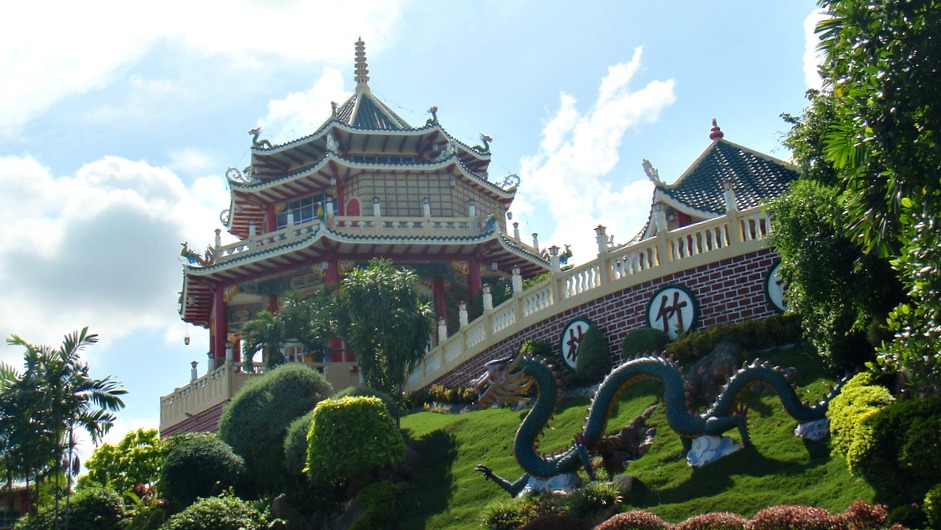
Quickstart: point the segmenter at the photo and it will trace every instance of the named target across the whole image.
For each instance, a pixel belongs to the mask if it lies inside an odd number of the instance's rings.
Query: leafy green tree
[[[880,360],[886,367],[906,372],[915,388],[925,393],[941,393],[941,248],[941,227],[936,216],[941,204],[941,68],[941,0],[899,2],[890,0],[820,0],[820,4],[830,16],[817,27],[825,57],[821,71],[832,94],[834,118],[824,140],[825,159],[833,164],[847,197],[845,227],[850,238],[859,240],[866,250],[890,258],[908,294],[908,301],[897,308],[889,322],[897,336]]]
[[[120,396],[127,392],[110,378],[96,379],[90,377],[88,365],[80,359],[80,352],[98,341],[97,335],[88,333],[88,327],[65,336],[61,346],[54,349],[48,346],[34,345],[15,335],[7,340],[8,344],[24,348],[25,369],[21,377],[7,371],[4,376],[10,386],[15,387],[22,397],[31,416],[15,423],[26,430],[13,436],[20,439],[19,446],[32,461],[29,467],[38,466],[40,461],[33,461],[35,448],[26,449],[31,444],[48,449],[51,444],[51,454],[46,455],[51,461],[52,476],[58,480],[64,474],[69,482],[64,489],[68,508],[72,477],[78,472],[78,460],[74,456],[76,429],[87,431],[94,444],[98,443],[111,427],[115,418],[114,413],[125,406]],[[56,487],[56,511],[61,490]],[[66,510],[65,526],[68,526],[68,509]],[[40,481],[36,480],[37,490]]]
[[[422,298],[417,286],[419,277],[409,270],[398,268],[389,260],[372,259],[367,267],[355,269],[349,273],[338,292],[338,310],[340,334],[354,351],[368,385],[394,396],[400,411],[406,376],[416,368],[424,356],[427,342],[432,330],[433,314],[429,303]]]
[[[283,301],[277,313],[266,311],[259,312],[254,319],[243,325],[241,330],[243,342],[243,362],[250,368],[251,359],[259,350],[263,351],[263,361],[267,368],[273,368],[285,362],[281,347],[286,341],[295,340],[301,343],[307,352],[311,353],[321,361],[324,357],[326,340],[333,335],[333,299],[331,290],[324,289],[309,299],[302,299],[298,293],[292,291],[285,294]]]
[[[104,444],[98,447],[85,463],[88,472],[79,478],[78,490],[93,487],[109,487],[122,494],[135,490],[138,485],[150,486],[155,484],[159,478],[161,465],[165,456],[163,444],[156,429],[142,428],[129,432],[116,444]]]
[[[599,382],[611,370],[611,357],[609,344],[603,333],[594,325],[590,325],[586,331],[579,345],[576,361],[575,372],[580,382],[589,385]]]
[[[219,438],[231,446],[233,451],[244,459],[257,491],[275,493],[277,489],[283,486],[284,439],[290,424],[296,419],[313,410],[316,404],[332,394],[332,387],[322,374],[308,364],[290,363],[278,367],[246,383],[225,408],[219,422]]]

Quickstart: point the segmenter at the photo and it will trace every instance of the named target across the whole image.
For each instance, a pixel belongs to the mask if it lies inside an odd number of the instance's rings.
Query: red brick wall
[[[172,435],[187,432],[217,432],[219,422],[224,406],[229,402],[227,401],[214,406],[168,428],[160,433],[161,438],[166,438]]]
[[[470,380],[484,372],[483,365],[488,361],[514,354],[523,343],[531,339],[542,339],[550,342],[558,357],[558,341],[563,329],[574,317],[587,317],[605,334],[616,360],[620,362],[620,343],[630,331],[646,326],[646,308],[651,296],[660,288],[669,285],[681,285],[693,294],[699,305],[699,319],[695,327],[702,328],[718,324],[771,316],[777,312],[767,300],[764,291],[764,281],[778,255],[770,250],[761,251],[676,273],[634,286],[587,303],[536,324],[506,340],[495,345],[436,380],[435,384],[450,386],[467,386]]]

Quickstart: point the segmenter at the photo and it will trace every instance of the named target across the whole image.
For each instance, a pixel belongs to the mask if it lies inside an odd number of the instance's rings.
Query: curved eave
[[[490,154],[479,152],[455,139],[436,123],[417,128],[408,128],[399,130],[369,129],[352,126],[334,118],[327,121],[315,133],[293,141],[268,148],[260,146],[252,146],[252,167],[257,177],[263,180],[281,175],[286,172],[295,172],[300,168],[322,158],[326,152],[326,135],[334,132],[342,152],[354,152],[396,154],[413,153],[431,153],[435,145],[451,140],[457,145],[461,161],[475,172],[485,172],[490,163]]]

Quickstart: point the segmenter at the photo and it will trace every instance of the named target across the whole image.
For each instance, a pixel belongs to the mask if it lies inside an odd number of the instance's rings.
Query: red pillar
[[[220,285],[215,288],[213,303],[214,328],[212,332],[211,350],[215,359],[214,363],[224,362],[226,352],[227,330],[227,323],[226,304],[224,298],[224,287]]]
[[[339,286],[339,274],[338,261],[335,259],[333,259],[329,261],[328,260],[325,277],[325,282],[327,286],[335,288]]]
[[[439,318],[446,318],[446,303],[445,282],[443,277],[435,277],[433,281],[433,299],[434,309],[436,316],[436,323]]]
[[[270,313],[277,314],[280,308],[279,297],[278,295],[271,295],[268,301],[268,305],[267,309]]]
[[[266,208],[265,215],[265,223],[264,232],[270,232],[276,230],[277,226],[276,220],[275,205],[270,203]]]
[[[481,288],[481,282],[480,261],[478,257],[475,256],[468,259],[469,267],[469,297],[472,299]]]

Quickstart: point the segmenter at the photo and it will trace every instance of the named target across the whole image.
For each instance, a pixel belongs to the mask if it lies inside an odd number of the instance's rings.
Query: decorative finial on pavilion
[[[709,138],[714,141],[724,138],[724,134],[721,130],[717,124],[717,119],[713,117],[712,122],[712,127],[710,131]]]
[[[368,89],[368,73],[364,41],[360,37],[355,44],[355,79],[357,91],[364,89]]]

